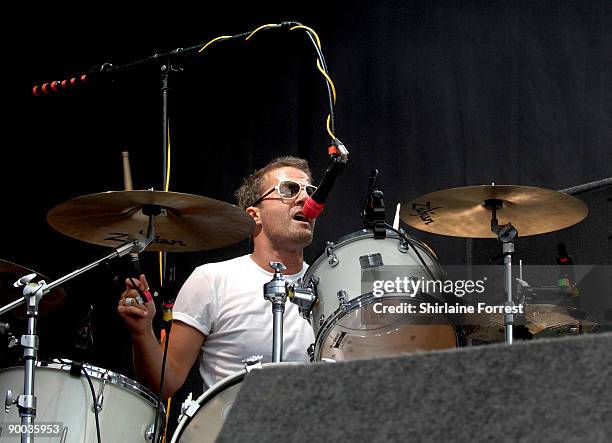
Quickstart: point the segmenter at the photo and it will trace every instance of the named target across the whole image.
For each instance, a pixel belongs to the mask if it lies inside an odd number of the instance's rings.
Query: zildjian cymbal
[[[247,238],[253,232],[255,225],[251,217],[238,207],[215,199],[189,194],[148,190],[136,191],[112,191],[77,197],[67,201],[51,209],[47,216],[48,223],[56,230],[70,237],[90,243],[104,246],[117,247],[130,240],[141,239],[148,231],[150,218],[154,228],[154,239],[146,249],[150,251],[182,252],[207,250],[231,245]]]
[[[499,226],[510,223],[515,227],[520,237],[535,235],[556,231],[573,225],[584,219],[588,213],[588,208],[582,201],[568,194],[542,188],[510,185],[485,185],[446,189],[423,195],[402,206],[401,217],[404,222],[417,229],[428,232],[450,236],[474,238],[496,238],[496,234],[490,230],[494,206]]]
[[[50,284],[51,281],[41,274],[35,271],[8,261],[0,259],[0,305],[3,306],[23,297],[23,287],[14,287],[12,284],[25,275],[36,273],[37,275],[33,281],[37,282],[43,280]],[[39,315],[44,315],[58,308],[63,305],[66,299],[66,292],[60,287],[55,287],[41,299],[39,306]],[[25,306],[19,306],[14,311],[18,317],[25,318]]]
[[[596,319],[585,311],[571,307],[549,304],[525,304],[524,324],[515,324],[515,328],[522,328],[527,335],[523,338],[538,337],[546,337],[562,335],[576,335],[583,332],[591,332],[599,325]],[[482,314],[467,314],[464,318],[466,337],[485,342],[504,342],[504,319],[502,314]]]

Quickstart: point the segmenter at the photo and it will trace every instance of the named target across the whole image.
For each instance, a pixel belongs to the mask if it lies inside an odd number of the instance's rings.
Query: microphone
[[[320,215],[324,208],[326,200],[337,178],[344,168],[348,160],[349,159],[342,156],[335,156],[332,160],[331,164],[327,170],[321,183],[315,192],[310,196],[306,200],[303,207],[303,212],[304,216],[310,219],[316,218]]]

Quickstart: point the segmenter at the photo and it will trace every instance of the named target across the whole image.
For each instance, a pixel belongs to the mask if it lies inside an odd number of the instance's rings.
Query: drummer
[[[173,325],[169,341],[162,398],[172,396],[182,385],[199,355],[199,371],[203,379],[205,389],[227,376],[243,368],[242,359],[254,355],[264,355],[264,361],[271,361],[273,330],[271,304],[263,298],[263,285],[273,278],[269,262],[274,261],[282,262],[287,268],[284,275],[287,280],[298,280],[308,268],[303,259],[303,249],[311,243],[313,236],[314,220],[305,218],[302,211],[307,195],[315,190],[307,160],[287,156],[276,159],[247,177],[235,194],[239,205],[255,222],[255,230],[252,237],[254,248],[252,253],[226,261],[202,265],[196,268],[181,288],[173,308]],[[153,302],[137,303],[138,294],[128,279],[118,307],[118,312],[129,329],[132,338],[135,369],[141,382],[157,392],[159,388],[163,352],[153,332],[152,323],[156,310]],[[284,318],[283,361],[308,361],[307,348],[314,340],[313,331],[309,324],[299,316],[297,306],[287,302]],[[141,291],[149,290],[145,275],[135,282]]]

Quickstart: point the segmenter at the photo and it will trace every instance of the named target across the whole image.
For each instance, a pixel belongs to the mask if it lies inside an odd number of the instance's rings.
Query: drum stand
[[[305,318],[310,310],[316,299],[313,288],[309,287],[303,287],[293,284],[288,284],[281,273],[287,268],[283,263],[277,262],[269,262],[270,266],[274,269],[275,272],[272,280],[264,285],[264,298],[272,303],[273,321],[273,339],[272,362],[282,362],[283,340],[283,329],[285,306],[286,301],[289,296],[290,301],[298,306],[301,315]]]
[[[264,285],[264,298],[272,303],[273,323],[273,343],[272,362],[282,362],[283,340],[283,324],[284,320],[285,304],[287,297],[287,291],[286,282],[282,274],[286,267],[283,263],[277,262],[269,262],[270,266],[274,269],[275,272],[272,280]]]
[[[131,252],[142,252],[153,239],[152,236],[144,241],[134,240],[121,246],[105,257],[72,272],[48,284],[43,280],[36,283],[31,282],[37,274],[29,274],[19,279],[13,286],[17,287],[24,286],[22,298],[0,308],[1,315],[27,302],[27,333],[21,337],[20,344],[24,347],[23,354],[25,362],[24,371],[24,393],[15,398],[11,389],[7,391],[5,401],[5,412],[9,412],[11,407],[16,403],[21,419],[21,424],[27,432],[21,434],[21,443],[31,443],[33,439],[32,432],[36,411],[37,400],[34,392],[35,370],[39,339],[36,333],[39,303],[42,297],[57,287],[77,276],[88,271],[105,262],[112,259],[122,257]]]
[[[503,207],[503,201],[498,199],[489,199],[484,201],[484,207],[492,211],[491,227],[491,231],[496,234],[499,241],[502,242],[502,251],[504,259],[504,287],[505,301],[503,304],[509,312],[504,311],[505,342],[512,345],[513,339],[513,334],[514,314],[511,312],[514,305],[512,294],[512,257],[514,253],[514,245],[513,240],[518,234],[516,228],[510,223],[503,225],[499,225],[496,216],[496,211]]]

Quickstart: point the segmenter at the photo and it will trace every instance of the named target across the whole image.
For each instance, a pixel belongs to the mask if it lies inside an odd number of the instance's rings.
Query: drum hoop
[[[170,443],[176,443],[178,438],[182,435],[185,428],[197,414],[197,412],[219,393],[243,381],[249,373],[245,368],[225,377],[210,387],[199,396],[195,402],[198,403],[198,406],[191,416],[183,415],[175,429]],[[274,362],[262,363],[261,368],[255,367],[250,371],[262,369],[266,367],[284,366],[286,365],[299,364],[299,362],[282,362],[278,363]]]
[[[415,298],[407,295],[388,294],[390,295],[376,296],[372,292],[368,292],[357,297],[349,301],[347,309],[340,307],[329,316],[321,327],[315,339],[315,346],[314,353],[315,361],[320,361],[321,357],[321,346],[333,328],[336,322],[346,315],[352,312],[356,309],[373,303],[376,299],[380,300],[385,299],[413,299]],[[463,346],[463,337],[462,326],[448,323],[455,331],[457,347]]]
[[[247,374],[246,368],[241,370],[223,378],[203,392],[195,401],[198,405],[191,416],[183,414],[177,426],[174,431],[171,441],[171,443],[175,443],[180,436],[182,435],[185,428],[197,414],[200,409],[209,401],[213,399],[217,394],[243,381]]]
[[[334,249],[337,249],[347,244],[354,242],[363,238],[374,238],[374,234],[372,230],[364,229],[346,235],[339,238],[334,244]],[[436,254],[428,245],[412,236],[405,234],[411,244],[415,243],[427,253],[434,262],[436,269],[440,267],[438,259]],[[308,268],[303,277],[303,281],[307,282],[310,276],[322,261],[327,260],[327,254],[325,248],[317,256],[314,262]],[[400,236],[394,231],[387,229],[385,238],[391,238],[400,241]]]
[[[110,370],[88,364],[83,364],[83,367],[91,378],[106,382],[124,389],[135,394],[149,402],[153,408],[157,410],[159,415],[165,419],[166,412],[165,407],[163,402],[160,403],[156,395],[152,393],[149,389],[137,382],[127,377]],[[67,359],[61,359],[61,361],[54,361],[50,362],[42,361],[36,361],[37,368],[45,369],[46,368],[62,371],[69,372],[71,367],[72,361]],[[16,369],[23,371],[23,366],[14,366],[0,370],[0,374],[5,371]]]

